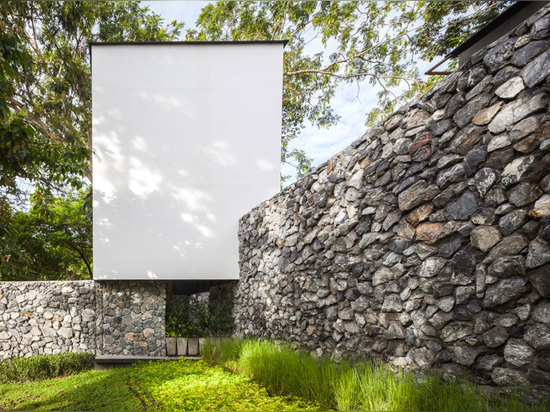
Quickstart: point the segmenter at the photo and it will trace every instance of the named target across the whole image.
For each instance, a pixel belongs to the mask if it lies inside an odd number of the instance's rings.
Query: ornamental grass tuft
[[[289,344],[253,339],[215,339],[204,342],[203,358],[210,363],[221,365],[235,373],[246,375],[267,388],[270,393],[286,396],[297,396],[320,405],[321,409],[334,409],[344,411],[378,411],[397,410],[420,411],[510,411],[547,410],[549,405],[545,399],[528,402],[525,395],[518,391],[508,395],[499,395],[491,394],[471,382],[464,380],[446,381],[436,374],[426,374],[421,378],[410,371],[401,370],[395,371],[387,364],[376,361],[361,361],[341,360],[337,362],[325,356],[316,358],[303,351],[293,349]]]

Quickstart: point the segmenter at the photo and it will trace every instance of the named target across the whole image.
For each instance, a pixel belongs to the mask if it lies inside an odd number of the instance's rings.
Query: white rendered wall
[[[238,279],[238,219],[250,209],[279,191],[282,96],[282,43],[277,43],[248,44],[92,45],[93,177],[94,198],[93,221],[93,279]]]

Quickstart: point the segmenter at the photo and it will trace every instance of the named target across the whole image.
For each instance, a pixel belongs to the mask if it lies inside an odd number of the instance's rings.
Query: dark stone
[[[464,166],[461,164],[455,164],[455,165],[447,169],[441,171],[438,175],[436,183],[441,188],[446,188],[449,184],[461,181],[464,179],[465,175]]]
[[[432,286],[433,290],[433,294],[435,298],[439,298],[445,296],[451,295],[454,293],[455,287],[455,286],[449,283],[437,283]]]
[[[457,321],[467,321],[471,320],[472,316],[472,314],[468,309],[468,308],[462,305],[456,307],[453,311],[453,319]]]
[[[431,125],[430,129],[434,136],[439,136],[452,127],[453,125],[452,121],[449,119],[443,119],[438,122]]]
[[[467,177],[471,176],[475,173],[479,167],[487,158],[487,148],[484,144],[483,146],[478,146],[469,151],[464,158],[464,170]]]
[[[451,188],[447,188],[434,198],[432,202],[434,206],[435,207],[439,209],[444,208],[455,196],[453,191]]]
[[[508,65],[503,68],[497,72],[493,78],[493,84],[495,88],[497,88],[511,78],[515,76],[516,76],[519,71],[518,69],[510,65]]]
[[[513,55],[515,39],[511,38],[501,43],[494,47],[485,54],[483,61],[490,71],[494,72],[505,65],[508,59]]]
[[[445,209],[445,213],[453,220],[465,220],[470,218],[474,214],[478,207],[479,202],[476,195],[470,191],[466,191],[463,195],[453,202]]]
[[[502,257],[497,259],[490,265],[488,269],[488,273],[493,276],[504,278],[516,276],[525,276],[525,258],[520,255],[516,256]]]
[[[443,257],[450,258],[461,246],[466,239],[458,234],[447,237],[440,244],[438,254]]]
[[[492,152],[485,164],[485,166],[490,168],[502,170],[502,166],[508,163],[513,160],[516,156],[514,151],[512,147],[508,147],[503,149]]]
[[[522,226],[525,220],[527,214],[526,210],[519,209],[514,211],[513,211],[500,218],[499,223],[499,227],[501,232],[503,236],[507,236],[511,234]]]
[[[543,81],[550,73],[550,49],[534,59],[530,62],[522,69],[520,73],[526,85],[530,88]]]
[[[528,289],[528,282],[526,279],[518,278],[512,278],[510,279],[504,279],[496,284],[489,287],[486,292],[483,301],[483,307],[487,308],[497,306],[509,302],[525,293]]]
[[[482,340],[488,347],[493,348],[500,346],[505,343],[509,336],[505,328],[499,327],[494,327],[482,335]]]
[[[409,176],[399,183],[392,191],[395,195],[397,195],[409,187],[413,184],[418,181],[418,177],[416,176]]]
[[[539,54],[548,48],[548,41],[531,41],[526,45],[519,49],[515,51],[511,61],[512,64],[522,67]]]
[[[547,217],[541,221],[540,224],[539,228],[538,235],[540,238],[550,242],[550,217]]]
[[[408,240],[400,237],[392,237],[388,243],[388,248],[389,250],[394,252],[400,254],[406,249],[409,247],[410,243]]]
[[[459,109],[463,107],[465,100],[463,93],[455,93],[450,99],[447,104],[445,109],[445,113],[444,117],[449,118],[453,116]]]
[[[509,193],[508,200],[513,204],[518,207],[525,206],[533,202],[541,196],[542,192],[538,186],[530,183],[522,182],[515,186]]]
[[[451,261],[454,268],[455,272],[464,274],[469,275],[473,273],[475,269],[476,265],[476,260],[472,254],[465,251],[457,252]]]
[[[487,106],[492,97],[492,94],[488,93],[479,96],[469,102],[463,107],[454,114],[453,119],[459,128],[462,128],[468,124],[477,113]]]
[[[544,265],[550,261],[550,245],[542,239],[537,238],[530,243],[527,256],[526,263],[527,268],[533,268]]]

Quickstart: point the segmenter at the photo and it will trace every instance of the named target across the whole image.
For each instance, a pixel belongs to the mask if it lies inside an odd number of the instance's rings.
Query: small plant
[[[0,361],[0,383],[30,381],[47,379],[76,373],[88,370],[93,368],[94,355],[90,353],[78,353],[66,352],[66,353],[47,355],[47,354],[31,356],[26,358],[18,357]]]

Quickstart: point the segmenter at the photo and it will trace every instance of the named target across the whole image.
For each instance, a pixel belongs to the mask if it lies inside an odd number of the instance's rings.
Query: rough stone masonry
[[[99,355],[140,356],[165,356],[165,305],[166,293],[164,281],[123,281],[95,282],[91,280],[77,281],[9,282],[0,282],[0,359],[39,354],[53,354],[65,352],[89,352]]]
[[[403,108],[326,163],[242,217],[240,224],[240,280],[233,295],[236,333],[291,340],[318,352],[341,354],[363,354],[409,368],[438,368],[451,375],[471,374],[485,384],[550,386],[550,117],[549,113],[550,53],[550,6],[546,6],[508,35],[473,55],[467,63],[408,107]]]

